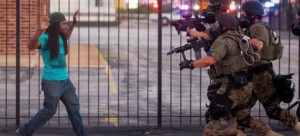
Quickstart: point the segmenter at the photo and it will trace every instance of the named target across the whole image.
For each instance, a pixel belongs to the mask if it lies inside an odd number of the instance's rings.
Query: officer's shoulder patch
[[[211,49],[213,49],[220,45],[221,45],[221,40],[219,39],[215,41],[211,47]]]
[[[253,28],[253,32],[258,35],[262,34],[263,30],[264,29],[260,26],[254,26]]]

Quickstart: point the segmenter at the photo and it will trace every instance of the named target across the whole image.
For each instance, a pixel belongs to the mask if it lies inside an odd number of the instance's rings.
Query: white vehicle
[[[181,19],[181,14],[180,9],[176,9],[174,10],[170,13],[162,13],[162,25],[167,26],[165,25],[169,25],[170,21],[173,20],[177,20]],[[149,16],[149,18],[150,20],[155,22],[158,21],[158,14],[156,13],[151,13]]]
[[[72,0],[70,3],[70,0],[62,0],[56,1],[58,0],[51,0],[50,3],[50,12],[57,12],[57,11],[61,12],[65,15],[68,20],[68,18],[72,19],[73,13],[78,9],[80,10],[80,14],[79,21],[84,22],[95,22],[99,21],[104,22],[115,22],[116,20],[116,15],[115,17],[116,12],[114,2],[113,0],[103,0],[99,1],[97,0]],[[70,11],[70,15],[69,17],[69,13]]]

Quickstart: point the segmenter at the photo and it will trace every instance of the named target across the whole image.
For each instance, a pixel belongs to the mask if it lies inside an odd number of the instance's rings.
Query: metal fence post
[[[161,101],[162,91],[161,93],[162,89],[162,15],[162,2],[163,1],[159,0],[157,4],[158,4],[158,29],[157,34],[158,38],[158,55],[157,60],[158,58],[157,72],[158,76],[157,74],[157,91],[157,124],[158,127],[161,127],[162,114],[161,111],[161,105],[162,99]]]
[[[162,0],[158,0],[157,3],[158,1],[158,99],[158,103],[157,107],[158,109],[157,121],[158,127],[161,127],[162,125]]]
[[[300,92],[299,94],[300,88],[300,56],[299,54],[299,58],[298,61],[299,59],[298,64],[298,71],[299,75],[297,76],[299,76],[298,79],[298,97],[300,100]],[[299,47],[298,45],[299,52],[297,53],[300,53],[300,35],[299,38],[299,42],[298,40]],[[298,8],[300,8],[300,2],[298,2]]]
[[[20,0],[16,0],[16,127],[18,128],[20,125]]]

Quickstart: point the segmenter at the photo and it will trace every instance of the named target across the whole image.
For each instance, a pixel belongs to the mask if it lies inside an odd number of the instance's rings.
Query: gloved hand
[[[188,68],[192,70],[193,68],[194,70],[194,66],[191,64],[195,61],[193,60],[185,60],[181,62],[180,61],[179,67],[180,65],[180,70],[182,70],[186,68]]]
[[[274,79],[275,86],[276,85],[281,84],[283,82],[288,79],[292,79],[292,76],[295,74],[293,73],[285,75],[278,74]]]

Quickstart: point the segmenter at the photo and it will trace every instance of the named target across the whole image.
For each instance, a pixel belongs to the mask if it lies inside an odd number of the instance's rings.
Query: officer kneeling
[[[191,60],[186,60],[180,63],[180,70],[187,68],[192,69],[196,67],[200,68],[204,68],[210,66],[208,73],[211,79],[218,79],[222,81],[222,85],[217,91],[209,107],[212,119],[205,127],[204,131],[204,135],[217,135],[218,131],[220,128],[220,121],[219,119],[231,113],[232,113],[236,116],[238,124],[245,127],[250,128],[259,135],[270,135],[274,136],[279,135],[271,130],[269,126],[256,118],[250,116],[250,108],[248,104],[249,99],[252,93],[252,85],[249,81],[246,75],[246,71],[250,65],[246,60],[242,50],[240,46],[241,35],[237,31],[238,25],[238,21],[233,15],[226,13],[222,13],[216,17],[219,24],[219,28],[223,33],[215,40],[206,56],[200,59],[195,61]],[[250,45],[249,48],[253,48]]]

